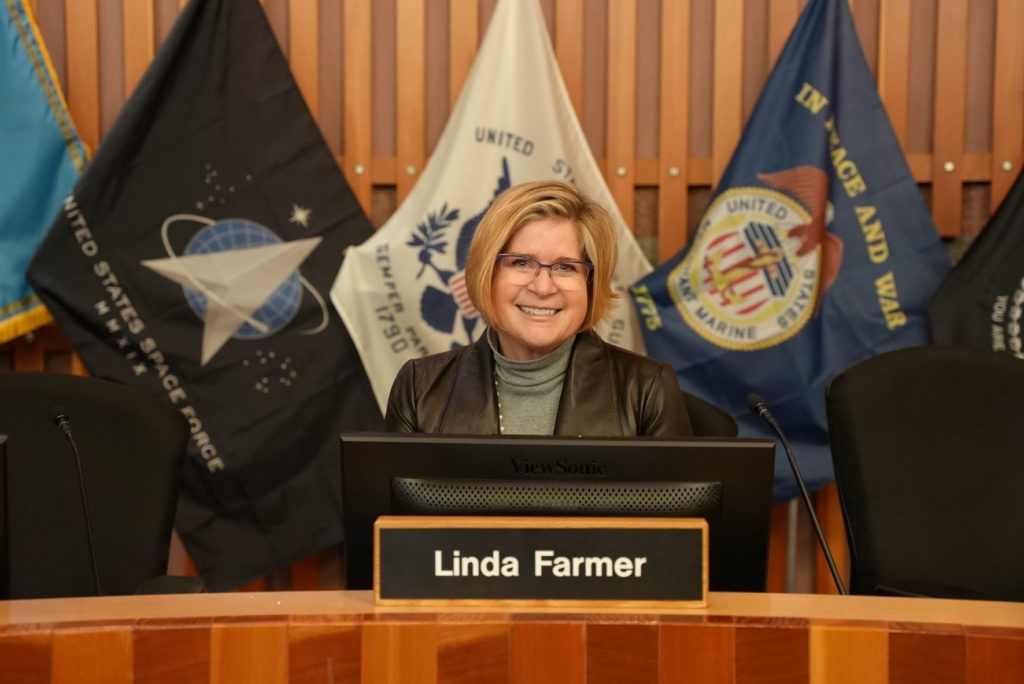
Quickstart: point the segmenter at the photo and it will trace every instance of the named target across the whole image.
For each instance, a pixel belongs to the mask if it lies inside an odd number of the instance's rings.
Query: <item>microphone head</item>
[[[749,393],[746,398],[746,402],[751,411],[760,414],[766,406],[764,401],[760,395],[756,393]]]
[[[53,407],[52,413],[54,422],[57,426],[62,426],[69,421],[69,418],[66,409],[59,405]]]

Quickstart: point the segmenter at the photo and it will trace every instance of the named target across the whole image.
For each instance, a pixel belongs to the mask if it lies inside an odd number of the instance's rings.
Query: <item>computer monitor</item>
[[[478,514],[663,516],[680,515],[709,518],[709,553],[710,589],[717,591],[761,591],[765,589],[775,446],[772,440],[707,438],[586,438],[507,436],[447,436],[414,434],[342,434],[340,439],[347,588],[371,588],[373,563],[372,528],[377,517],[411,512],[456,515]],[[505,491],[502,498],[469,505],[433,495],[434,503],[400,503],[402,480],[426,481],[428,488],[478,495],[487,489]],[[599,506],[559,505],[558,500],[568,497],[586,497],[602,484],[617,492],[618,500],[604,496]],[[657,491],[674,492],[675,503],[655,504]],[[711,501],[681,503],[698,492],[711,490]],[[541,504],[509,509],[510,501],[519,506],[525,497]]]

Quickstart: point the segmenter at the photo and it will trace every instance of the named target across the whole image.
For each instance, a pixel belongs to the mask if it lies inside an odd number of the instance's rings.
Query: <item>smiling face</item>
[[[531,360],[548,354],[579,331],[586,317],[588,302],[587,282],[574,283],[564,278],[553,278],[549,269],[544,268],[528,283],[522,284],[506,269],[496,265],[492,282],[493,324],[497,333],[503,355],[514,360]],[[566,259],[586,260],[577,229],[568,219],[544,218],[527,223],[516,232],[502,251],[530,257],[546,264]]]

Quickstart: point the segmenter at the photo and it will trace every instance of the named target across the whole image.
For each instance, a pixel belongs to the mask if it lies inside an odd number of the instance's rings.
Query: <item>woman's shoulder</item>
[[[400,372],[413,373],[419,376],[430,376],[437,375],[465,360],[475,357],[479,352],[476,343],[446,351],[409,359],[403,366]]]

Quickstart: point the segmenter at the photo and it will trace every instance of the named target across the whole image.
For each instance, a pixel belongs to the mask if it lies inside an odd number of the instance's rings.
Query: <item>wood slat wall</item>
[[[710,187],[725,169],[757,94],[807,0],[540,0],[570,97],[620,209],[655,263],[668,259],[684,245],[698,218]],[[494,8],[495,0],[263,0],[263,5],[302,92],[359,201],[377,226],[384,222],[414,185],[458,96]],[[858,0],[850,4],[883,100],[915,176],[930,199],[933,218],[943,236],[968,238],[1005,196],[1024,159],[1024,3],[1017,0]],[[185,0],[31,0],[83,141],[95,150],[172,25]],[[43,332],[34,344],[19,342],[0,349],[0,367],[81,372],[81,366],[57,333]],[[304,586],[316,586],[316,559],[295,565],[292,580]],[[776,569],[785,546],[784,515],[777,515],[772,554]],[[836,508],[830,524],[835,541],[842,542],[841,516]],[[965,202],[965,193],[987,193],[987,202]],[[836,505],[832,489],[822,497],[827,509]],[[819,589],[829,588],[827,573],[819,573]]]

